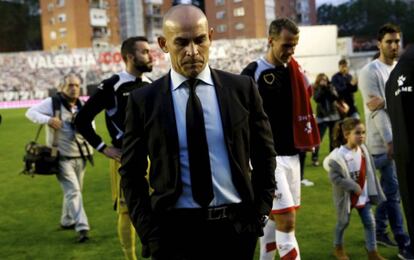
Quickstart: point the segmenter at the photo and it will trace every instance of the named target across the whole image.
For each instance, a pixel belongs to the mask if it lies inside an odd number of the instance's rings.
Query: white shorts
[[[296,210],[300,205],[301,188],[300,171],[300,164],[299,155],[294,155],[292,156],[276,156],[277,166],[275,172],[276,188],[273,201],[272,214],[279,214],[288,212]]]

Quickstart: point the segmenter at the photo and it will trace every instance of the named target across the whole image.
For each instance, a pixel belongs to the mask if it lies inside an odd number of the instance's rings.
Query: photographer
[[[81,80],[76,74],[70,74],[64,77],[64,81],[61,87],[61,92],[57,92],[57,96],[47,98],[40,103],[31,107],[26,113],[26,117],[35,123],[47,125],[46,138],[47,145],[52,146],[52,143],[56,143],[59,154],[59,171],[57,178],[61,185],[64,196],[60,225],[62,229],[74,229],[79,234],[78,242],[83,243],[89,239],[88,234],[89,226],[87,217],[83,207],[83,201],[81,191],[85,172],[86,160],[91,158],[92,149],[82,136],[76,132],[72,122],[74,116],[84,104],[79,100]],[[53,99],[58,100],[59,104],[58,109],[55,108]],[[60,110],[60,114],[55,112]]]
[[[316,112],[317,110],[316,118],[318,125],[321,141],[327,129],[329,129],[329,143],[330,151],[334,150],[333,149],[332,144],[332,138],[333,130],[335,123],[341,119],[336,106],[338,98],[338,95],[335,89],[329,82],[327,75],[323,73],[317,75],[314,86],[314,92],[313,97],[317,105]],[[318,146],[312,154],[312,163],[315,167],[319,165],[319,148]]]

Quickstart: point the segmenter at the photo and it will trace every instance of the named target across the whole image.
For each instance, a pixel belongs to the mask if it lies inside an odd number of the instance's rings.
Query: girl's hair
[[[358,119],[348,117],[341,120],[335,124],[334,128],[333,137],[333,145],[334,147],[338,147],[344,144],[346,144],[347,141],[345,137],[345,133],[347,133],[351,131],[357,127],[362,122]]]
[[[325,78],[329,83],[329,79],[325,73],[319,73],[316,77],[315,81],[314,86],[319,86],[320,82]]]

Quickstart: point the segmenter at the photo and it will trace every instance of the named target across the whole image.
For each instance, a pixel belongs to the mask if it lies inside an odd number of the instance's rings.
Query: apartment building
[[[103,48],[120,44],[120,30],[118,0],[40,0],[42,38],[44,50],[55,51],[76,48]]]
[[[163,7],[163,13],[174,4],[193,4],[198,6],[204,10],[209,21],[209,25],[215,30],[214,39],[256,38],[262,38],[267,36],[267,29],[271,21],[279,17],[288,17],[302,25],[311,25],[316,24],[316,11],[315,0],[211,0],[207,1],[193,0],[164,0]]]

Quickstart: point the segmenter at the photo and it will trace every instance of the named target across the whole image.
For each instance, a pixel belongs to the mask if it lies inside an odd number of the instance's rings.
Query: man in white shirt
[[[143,244],[147,244],[153,260],[176,259],[253,259],[257,240],[262,233],[264,222],[270,213],[275,186],[274,171],[276,166],[273,139],[269,122],[262,106],[260,95],[252,79],[208,67],[209,53],[213,32],[204,13],[194,5],[179,5],[173,7],[164,15],[162,35],[158,38],[159,48],[170,55],[171,71],[148,86],[132,91],[127,104],[120,173],[121,183],[131,219]],[[148,162],[147,157],[151,162],[148,180],[146,178]],[[149,186],[154,191],[149,195]]]
[[[371,154],[373,155],[376,167],[380,171],[381,175],[380,182],[387,199],[377,207],[375,216],[376,222],[377,243],[388,246],[397,246],[394,242],[390,240],[386,232],[387,224],[388,220],[399,248],[399,252],[398,256],[402,259],[413,259],[411,253],[408,248],[410,244],[409,238],[404,230],[403,218],[400,206],[400,196],[395,164],[393,158],[393,140],[390,120],[385,107],[385,84],[391,72],[395,65],[399,50],[400,42],[400,28],[392,24],[385,24],[380,29],[378,33],[378,48],[380,53],[379,57],[368,64],[361,70],[359,78],[360,84],[360,88],[364,102],[364,107],[367,130],[367,145]]]
[[[92,148],[81,135],[76,132],[73,123],[73,117],[83,105],[79,98],[80,93],[81,79],[76,74],[68,74],[64,79],[61,90],[56,96],[47,98],[40,103],[31,107],[26,113],[26,117],[35,123],[47,125],[47,145],[52,146],[54,135],[57,135],[57,146],[59,154],[59,171],[57,178],[61,185],[64,194],[64,198],[60,223],[62,229],[74,229],[79,235],[78,242],[83,243],[89,239],[88,234],[89,227],[88,220],[83,205],[82,194],[83,178],[85,173],[86,159],[86,154],[89,158],[92,152]],[[54,108],[53,99],[58,100],[58,109]],[[54,109],[61,112],[56,114]]]

